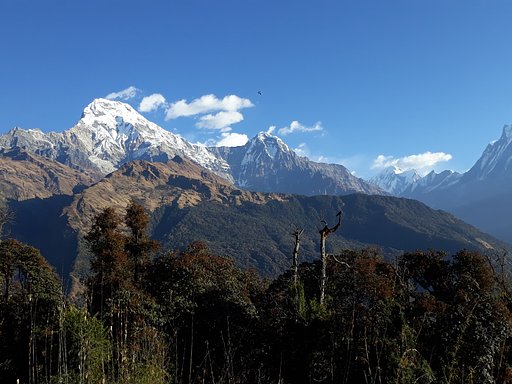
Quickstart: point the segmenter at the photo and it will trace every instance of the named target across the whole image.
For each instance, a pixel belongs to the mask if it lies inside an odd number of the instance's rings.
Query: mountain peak
[[[264,142],[268,140],[277,140],[282,142],[282,141],[279,137],[275,136],[268,132],[262,131],[261,131],[253,138]]]
[[[505,125],[503,128],[501,139],[503,140],[503,139],[507,141],[508,142],[512,141],[512,125]]]
[[[48,157],[78,169],[88,170],[104,175],[112,172],[123,164],[138,159],[153,161],[165,162],[176,155],[186,157],[225,178],[231,181],[232,179],[228,172],[228,166],[224,160],[218,158],[203,147],[189,143],[182,138],[149,121],[128,104],[118,101],[99,98],[94,100],[84,108],[81,118],[74,127],[61,133],[44,133],[39,130],[26,130],[15,128],[5,135],[0,136],[0,148],[22,147],[31,152]]]
[[[387,192],[395,195],[399,195],[412,185],[420,180],[421,176],[414,169],[404,170],[396,166],[391,166],[386,168],[379,174],[368,181],[378,186]]]
[[[288,146],[278,137],[274,136],[267,132],[260,132],[252,139],[248,143],[250,150],[254,150],[254,148],[258,146],[263,145],[266,152],[270,158],[274,158],[278,152],[282,152],[287,153],[292,152]]]
[[[101,98],[97,98],[84,108],[81,118],[86,119],[93,118],[91,119],[99,118],[106,116],[113,118],[119,117],[136,119],[136,120],[145,118],[137,112],[131,105],[118,101]]]
[[[479,160],[475,164],[464,176],[465,180],[476,178],[476,179],[483,180],[491,175],[495,175],[493,177],[501,178],[506,174],[510,174],[512,171],[512,144],[512,125],[505,125],[503,128],[502,134],[499,140],[494,140],[487,146]]]
[[[256,136],[255,138],[256,138],[261,141],[265,141],[266,139],[273,138],[279,138],[276,136],[274,136],[269,133],[264,131],[260,131]]]
[[[380,174],[383,175],[398,175],[403,173],[404,171],[400,168],[397,166],[390,166],[385,168],[384,168]]]

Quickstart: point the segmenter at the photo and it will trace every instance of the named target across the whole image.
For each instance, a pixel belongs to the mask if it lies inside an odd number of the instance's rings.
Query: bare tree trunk
[[[325,243],[327,236],[326,231],[322,230],[320,233],[320,251],[321,265],[320,288],[320,292],[319,303],[322,305],[325,299],[325,290],[327,278],[326,274],[327,260],[326,248]],[[325,228],[329,229],[326,226]]]
[[[293,234],[295,238],[295,245],[293,253],[293,264],[292,262],[293,275],[294,285],[296,286],[298,282],[298,254],[300,246],[300,237],[305,229],[297,229]]]
[[[327,263],[326,242],[326,238],[331,234],[335,232],[339,227],[341,223],[341,211],[336,215],[338,218],[338,223],[330,229],[324,221],[325,225],[319,232],[320,234],[320,253],[321,265],[320,288],[320,293],[319,302],[322,306],[325,300],[325,289],[327,280],[326,271]]]
[[[191,320],[191,326],[190,345],[189,365],[189,371],[188,382],[189,384],[191,383],[192,375],[193,357],[194,337],[194,316],[192,313]]]
[[[29,384],[36,384],[36,354],[35,325],[36,321],[35,320],[36,309],[37,303],[37,299],[33,299],[31,293],[29,293],[29,307],[30,315],[29,319],[30,323],[29,346]]]

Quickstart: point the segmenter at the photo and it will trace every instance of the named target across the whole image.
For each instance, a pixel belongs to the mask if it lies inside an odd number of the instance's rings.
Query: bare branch
[[[336,256],[337,255],[332,254],[330,255],[328,256],[330,256],[338,263],[343,265],[350,269],[352,268],[349,264],[343,261],[339,260]]]

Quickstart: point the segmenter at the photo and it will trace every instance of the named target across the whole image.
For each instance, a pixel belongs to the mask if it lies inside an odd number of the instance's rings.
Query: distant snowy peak
[[[449,170],[446,170],[439,173],[432,171],[431,172],[410,185],[407,189],[402,192],[403,196],[411,197],[415,197],[417,198],[416,194],[427,194],[435,190],[441,190],[450,187],[454,185],[459,181],[462,176],[460,173]]]
[[[140,134],[147,138],[155,140],[163,140],[170,135],[177,136],[149,121],[128,104],[116,101],[105,99],[96,99],[86,107],[82,113],[82,117],[74,128],[80,129],[86,128],[95,131],[103,131],[108,132],[114,139],[118,136],[127,136]]]
[[[382,189],[391,194],[399,196],[408,188],[422,178],[415,170],[408,170],[404,171],[397,167],[389,167],[384,169],[381,173],[374,177],[369,180],[372,183],[378,186]]]
[[[281,139],[266,132],[260,132],[243,146],[243,155],[239,167],[234,167],[239,169],[235,178],[237,185],[244,187],[249,187],[253,184],[252,180],[255,178],[264,178],[269,175],[277,173],[277,169],[289,167],[296,155]]]
[[[512,174],[512,144],[512,125],[504,125],[500,139],[493,141],[487,146],[479,160],[475,164],[464,176],[465,180],[474,179],[483,180],[489,177],[502,177],[508,174]]]
[[[283,154],[290,155],[295,153],[277,136],[273,136],[265,132],[261,132],[247,143],[246,157],[242,163],[246,163],[254,161],[255,157],[262,156],[267,159],[276,160],[278,156],[282,156]]]
[[[327,164],[314,162],[305,157],[300,157],[279,138],[265,132],[260,132],[243,146],[233,147],[213,147],[209,150],[226,160],[230,166],[231,174],[237,186],[254,191],[267,192],[292,193],[307,195],[340,195],[350,193],[384,194],[383,190],[354,176],[344,167],[338,164]]]
[[[266,146],[274,147],[274,146],[278,147],[281,151],[285,152],[289,152],[291,151],[287,145],[280,138],[276,136],[274,136],[266,132],[259,132],[256,137],[251,140],[254,142],[260,142],[264,144]]]
[[[203,146],[195,145],[149,121],[129,105],[118,101],[103,99],[96,99],[84,109],[81,120],[67,134],[80,140],[89,153],[88,159],[96,165],[104,173],[110,173],[126,162],[138,159],[153,161],[166,161],[176,155],[186,156],[198,164],[232,181],[227,164],[222,160],[212,154]]]
[[[94,100],[87,106],[83,110],[81,119],[84,120],[92,119],[95,120],[103,117],[110,120],[112,123],[112,118],[116,116],[124,116],[128,118],[145,120],[133,107],[128,104],[117,101],[99,98]]]
[[[129,105],[121,102],[104,99],[96,99],[84,108],[81,118],[74,127],[61,133],[44,133],[38,130],[24,130],[17,128],[0,137],[0,148],[22,147],[27,151],[47,157],[78,170],[85,170],[98,179],[114,171],[126,163],[135,160],[144,160],[152,162],[166,162],[176,156],[185,157],[231,182],[248,189],[264,192],[298,193],[307,195],[361,193],[384,193],[379,188],[355,177],[343,165],[317,163],[299,156],[279,138],[265,132],[259,133],[243,146],[211,148],[199,145],[195,145],[147,120]]]
[[[222,159],[214,155],[203,146],[195,145],[147,120],[128,104],[116,101],[104,99],[96,99],[85,107],[78,123],[72,128],[61,133],[51,133],[45,134],[40,131],[15,129],[0,137],[0,147],[7,148],[15,146],[23,146],[30,151],[56,160],[74,168],[83,169],[91,169],[103,175],[112,172],[125,163],[133,160],[140,159],[151,161],[166,161],[176,155],[185,156],[200,165],[227,179],[232,181],[227,163]]]

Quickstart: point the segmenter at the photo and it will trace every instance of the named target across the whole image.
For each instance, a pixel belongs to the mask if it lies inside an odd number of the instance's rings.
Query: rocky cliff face
[[[72,203],[64,212],[70,217],[70,225],[77,230],[89,227],[93,217],[103,209],[107,207],[113,207],[122,210],[133,200],[142,204],[151,212],[160,207],[171,205],[181,209],[197,205],[204,201],[210,201],[235,205],[241,201],[245,201],[257,204],[266,202],[272,199],[283,199],[279,195],[256,193],[238,189],[223,178],[213,173],[208,171],[187,159],[176,156],[166,163],[150,162],[139,160],[126,164],[100,181],[76,195]]]
[[[93,184],[94,176],[83,172],[72,169],[48,158],[33,154],[17,147],[12,149],[0,151],[0,199],[5,200],[9,199],[18,200],[24,200],[36,198],[44,199],[56,195],[72,195],[87,186]]]
[[[384,193],[380,188],[354,176],[342,165],[320,163],[314,162],[304,157],[300,157],[279,138],[265,133],[260,133],[245,145],[240,147],[208,148],[214,153],[221,157],[229,164],[231,174],[237,186],[255,191],[289,193],[308,195],[342,195],[352,193],[380,194]]]

